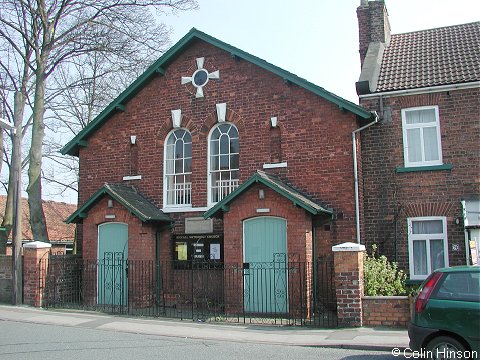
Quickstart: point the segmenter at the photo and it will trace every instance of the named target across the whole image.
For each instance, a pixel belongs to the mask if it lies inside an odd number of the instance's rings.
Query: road
[[[74,327],[59,325],[49,325],[0,320],[0,360],[39,360],[43,359],[54,360],[89,360],[102,359],[106,360],[159,359],[203,360],[228,359],[261,359],[288,360],[292,359],[365,360],[388,360],[399,359],[386,352],[297,346],[261,344],[242,342],[202,340],[195,339],[138,334],[116,331]]]

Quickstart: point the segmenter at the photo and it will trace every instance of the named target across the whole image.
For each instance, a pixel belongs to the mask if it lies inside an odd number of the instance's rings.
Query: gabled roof
[[[88,211],[105,195],[108,195],[123,206],[143,222],[173,222],[173,220],[159,209],[152,202],[136,191],[135,187],[122,185],[104,184],[98,191],[89,198],[86,202],[67,218],[66,223],[81,222],[83,218],[87,216]]]
[[[75,236],[75,224],[66,224],[65,219],[78,207],[74,204],[70,204],[61,202],[42,200],[42,204],[44,212],[49,241],[53,243],[73,243]],[[21,212],[22,216],[21,231],[21,239],[34,241],[30,224],[30,216],[28,203],[28,199],[22,197],[21,202]],[[0,222],[3,221],[5,211],[7,195],[0,195]],[[12,236],[12,232],[10,232],[9,240],[11,240]]]
[[[250,62],[281,77],[285,81],[299,86],[337,105],[342,109],[349,111],[363,119],[368,119],[372,117],[372,113],[361,107],[334,94],[308,81],[263,60],[215,38],[194,28],[192,28],[188,33],[155,62],[139,77],[113,101],[90,123],[83,129],[69,142],[61,149],[61,153],[76,156],[78,157],[79,147],[86,146],[87,139],[115,112],[123,109],[127,102],[139,92],[153,77],[164,74],[168,66],[193,42],[197,40],[201,40],[226,51],[233,56]]]
[[[314,200],[298,191],[275,176],[262,171],[258,171],[231,193],[202,215],[205,219],[213,216],[220,211],[226,211],[228,208],[230,203],[256,183],[260,183],[275,191],[279,194],[292,201],[296,205],[313,215],[324,214],[329,215],[333,215],[333,210],[324,207]]]
[[[400,34],[391,34],[390,43],[386,46],[383,56],[376,92],[382,92],[473,82],[480,81],[480,22],[471,23]]]

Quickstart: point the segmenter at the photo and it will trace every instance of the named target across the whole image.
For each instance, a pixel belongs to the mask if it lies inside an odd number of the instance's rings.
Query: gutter
[[[375,98],[380,96],[385,98],[392,96],[413,95],[422,94],[455,90],[462,90],[480,87],[480,81],[476,81],[472,82],[459,84],[444,85],[427,87],[392,91],[372,93],[370,94],[359,95],[359,99],[364,99]]]
[[[360,132],[369,127],[379,122],[379,117],[376,111],[374,113],[375,119],[374,121],[363,126],[357,129],[352,132],[353,159],[354,175],[355,201],[355,206],[356,228],[356,239],[358,244],[360,244],[360,223],[359,200],[359,196],[358,175],[357,152],[356,139],[356,135]]]

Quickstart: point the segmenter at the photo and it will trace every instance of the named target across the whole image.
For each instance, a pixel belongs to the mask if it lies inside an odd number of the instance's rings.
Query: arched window
[[[239,184],[239,143],[238,130],[233,124],[227,123],[222,123],[213,128],[210,134],[209,145],[209,176],[208,180],[209,192],[209,204],[215,203],[220,201],[234,190]]]
[[[181,129],[177,129],[170,133],[168,137],[165,145],[164,198],[164,206],[191,206],[191,193],[192,143],[191,135],[187,130]]]

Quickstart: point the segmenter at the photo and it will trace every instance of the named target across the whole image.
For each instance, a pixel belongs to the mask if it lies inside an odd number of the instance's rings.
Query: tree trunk
[[[6,245],[8,237],[9,231],[10,230],[6,228],[5,223],[7,209],[7,205],[6,203],[5,212],[1,226],[4,230],[0,230],[0,254],[6,254]],[[4,141],[3,136],[4,138],[3,130],[0,130],[0,153],[4,154],[3,153],[4,149]],[[0,161],[0,172],[1,174],[1,170],[3,162],[4,161]]]
[[[17,180],[15,171],[13,168],[15,164],[21,163],[21,158],[17,159],[21,156],[21,149],[16,149],[19,145],[21,148],[21,141],[12,141],[12,152],[11,159],[6,203],[4,217],[1,226],[6,231],[0,231],[0,254],[6,254],[6,245],[13,226],[14,208],[15,203]],[[19,92],[15,94],[14,109],[14,125],[19,132],[21,137],[21,125],[23,120],[26,103],[25,96]],[[21,176],[21,169],[19,169],[19,176]],[[21,189],[19,189],[20,193],[20,199],[21,197]],[[21,203],[17,205],[21,207]]]
[[[42,59],[37,62],[33,117],[32,130],[32,137],[31,146],[29,154],[29,168],[28,172],[29,180],[29,184],[27,189],[30,214],[30,225],[32,230],[33,240],[45,242],[49,242],[42,202],[41,168],[42,164],[42,156],[43,152],[42,147],[45,134],[44,116],[45,108],[45,89],[46,85],[45,66]]]

